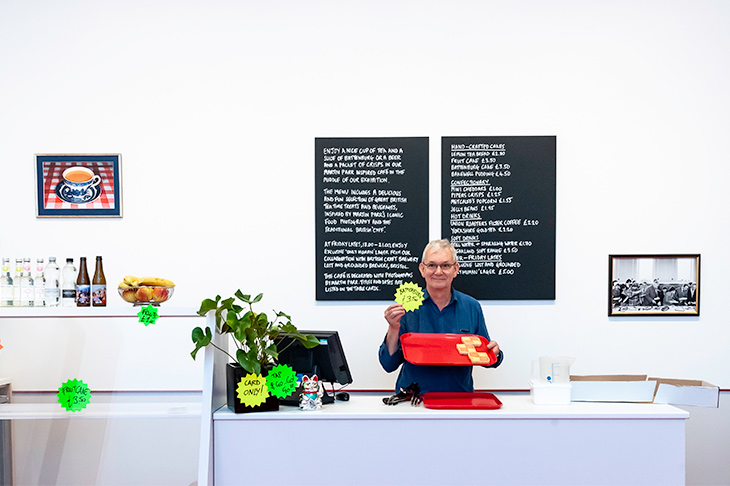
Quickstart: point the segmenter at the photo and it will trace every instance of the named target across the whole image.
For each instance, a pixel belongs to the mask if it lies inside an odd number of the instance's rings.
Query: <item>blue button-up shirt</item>
[[[452,289],[450,302],[440,311],[425,290],[423,304],[415,311],[407,312],[401,319],[398,348],[391,356],[384,341],[379,348],[379,361],[386,372],[392,372],[402,365],[396,384],[396,392],[412,383],[418,383],[422,393],[431,391],[450,392],[474,392],[471,366],[449,366],[415,365],[405,361],[400,343],[400,335],[407,333],[441,333],[474,334],[489,338],[481,306],[477,300],[461,292]],[[497,362],[487,367],[496,367],[501,364],[504,353],[500,352]]]

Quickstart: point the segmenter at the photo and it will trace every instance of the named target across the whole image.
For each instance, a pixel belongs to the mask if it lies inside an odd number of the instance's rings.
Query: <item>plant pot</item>
[[[268,396],[265,402],[259,405],[252,407],[244,405],[237,396],[237,388],[239,383],[243,377],[250,373],[245,370],[237,363],[228,363],[226,367],[227,397],[228,408],[235,413],[244,413],[270,411],[275,411],[279,410],[279,399],[272,395]],[[266,376],[273,366],[262,367],[262,376]]]

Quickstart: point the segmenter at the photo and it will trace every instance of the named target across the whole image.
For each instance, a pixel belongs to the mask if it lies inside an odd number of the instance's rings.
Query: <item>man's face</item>
[[[426,281],[427,290],[437,290],[450,289],[452,281],[457,274],[459,266],[454,261],[451,251],[447,249],[443,249],[436,251],[430,250],[426,252],[425,259],[419,266],[420,273]],[[451,266],[446,270],[442,265]]]

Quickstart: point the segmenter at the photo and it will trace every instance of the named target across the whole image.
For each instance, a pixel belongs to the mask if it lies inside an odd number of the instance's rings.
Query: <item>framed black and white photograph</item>
[[[37,218],[52,217],[122,217],[121,178],[121,154],[36,154],[36,178]]]
[[[699,316],[700,290],[700,254],[677,254],[675,255],[609,255],[609,295],[608,316]]]

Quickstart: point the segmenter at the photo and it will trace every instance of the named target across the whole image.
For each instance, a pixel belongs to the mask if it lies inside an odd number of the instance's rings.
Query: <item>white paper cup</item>
[[[569,383],[570,379],[570,367],[575,359],[571,357],[553,356],[543,356],[539,358],[540,366],[540,377],[543,382],[552,383]]]

